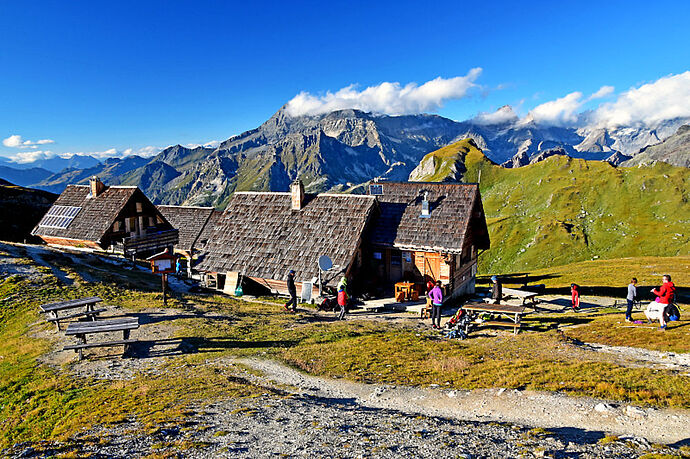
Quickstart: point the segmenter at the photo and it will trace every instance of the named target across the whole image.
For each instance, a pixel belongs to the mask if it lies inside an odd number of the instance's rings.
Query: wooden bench
[[[90,322],[73,322],[69,324],[65,335],[77,337],[78,343],[74,345],[65,346],[63,350],[73,350],[79,354],[79,360],[83,360],[83,349],[91,348],[124,345],[124,350],[123,355],[127,353],[130,345],[138,341],[130,338],[130,331],[139,328],[139,322],[137,317],[127,317],[125,318],[109,319]],[[111,341],[87,343],[86,336],[92,334],[112,332],[118,332],[123,331],[123,339]]]
[[[96,321],[96,316],[106,309],[96,309],[94,308],[97,303],[102,302],[102,299],[98,297],[87,297],[78,299],[44,304],[40,306],[41,312],[49,316],[45,319],[50,322],[55,322],[58,331],[60,328],[60,321],[81,317],[85,317]],[[60,317],[59,312],[73,309],[85,307],[84,311],[76,312]]]
[[[531,304],[536,304],[536,298],[539,294],[537,293],[527,291],[503,287],[502,292],[504,296],[510,296],[520,298],[522,299],[522,305],[525,305],[526,300],[531,300]]]
[[[484,326],[491,326],[512,327],[514,334],[517,334],[521,325],[521,318],[524,313],[525,306],[497,305],[479,303],[469,303],[461,306],[467,313],[476,316],[471,323]],[[487,313],[505,318],[505,320],[500,320],[478,321],[476,317],[482,313]],[[469,323],[465,328],[465,333],[469,333]]]

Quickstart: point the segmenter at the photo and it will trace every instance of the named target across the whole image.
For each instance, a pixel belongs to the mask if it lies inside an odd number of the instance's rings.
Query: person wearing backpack
[[[340,309],[338,319],[340,320],[344,320],[345,315],[347,307],[347,303],[349,298],[346,289],[346,285],[341,285],[339,288],[337,298],[337,302]]]
[[[655,320],[659,320],[660,325],[659,330],[665,331],[667,327],[666,319],[667,315],[667,309],[673,302],[675,291],[675,286],[671,280],[671,276],[667,274],[662,277],[662,284],[660,288],[651,290],[652,293],[657,296],[656,300],[650,303],[645,311],[645,314],[650,324]]]
[[[297,300],[296,286],[294,278],[295,274],[295,270],[290,270],[288,273],[287,284],[288,292],[290,296],[290,300],[286,303],[284,305],[285,310],[293,312],[296,312]]]

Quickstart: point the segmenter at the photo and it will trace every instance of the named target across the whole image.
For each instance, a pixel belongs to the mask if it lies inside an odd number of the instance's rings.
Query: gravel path
[[[323,397],[316,394],[295,394],[270,391],[259,397],[224,401],[198,408],[181,423],[165,425],[147,434],[137,422],[126,422],[115,426],[98,428],[81,434],[68,443],[19,444],[1,453],[14,457],[43,457],[60,454],[78,456],[127,458],[144,456],[201,458],[212,457],[245,458],[264,457],[332,457],[432,458],[445,457],[478,458],[551,457],[557,458],[580,457],[635,457],[653,450],[645,440],[633,437],[616,439],[609,437],[602,441],[603,435],[576,429],[559,429],[548,431],[508,423],[459,421],[446,418],[411,414],[394,410],[368,407],[351,398]],[[655,449],[659,452],[675,452],[674,448]]]

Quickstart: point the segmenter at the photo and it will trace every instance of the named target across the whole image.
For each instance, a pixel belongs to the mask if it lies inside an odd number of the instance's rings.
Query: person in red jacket
[[[671,280],[671,276],[667,274],[662,277],[662,284],[660,288],[651,290],[651,293],[657,296],[657,299],[649,304],[645,312],[646,317],[650,323],[654,320],[659,320],[660,325],[659,330],[665,330],[667,326],[666,321],[666,311],[669,305],[674,302],[675,286]]]
[[[571,283],[572,306],[573,311],[578,311],[580,308],[580,302],[579,287],[576,283]]]
[[[347,304],[349,298],[345,286],[341,285],[338,292],[337,298],[337,302],[340,308],[338,320],[343,320],[346,312]]]

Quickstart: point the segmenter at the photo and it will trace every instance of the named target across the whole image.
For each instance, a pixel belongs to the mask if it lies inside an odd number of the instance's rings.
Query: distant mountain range
[[[0,157],[0,165],[8,166],[14,169],[18,169],[41,168],[53,173],[59,172],[67,168],[87,168],[95,166],[101,163],[98,159],[87,155],[74,155],[69,158],[64,158],[57,156],[50,158],[43,158],[28,162],[20,163],[12,161],[7,158]]]
[[[632,161],[642,148],[665,141],[675,146],[663,153],[650,146],[649,158],[686,166],[684,144],[669,140],[679,127],[690,120],[676,119],[651,128],[620,128],[612,130],[592,128],[572,128],[541,125],[532,120],[506,116],[497,124],[479,118],[458,122],[439,116],[426,114],[395,116],[370,114],[355,110],[343,110],[315,116],[290,117],[284,107],[259,127],[228,139],[215,148],[202,147],[189,148],[178,145],[166,148],[153,158],[130,157],[119,160],[114,159],[76,168],[71,168],[43,177],[38,170],[35,182],[20,181],[0,169],[0,177],[19,183],[59,193],[68,183],[85,183],[90,175],[99,175],[108,184],[138,185],[156,203],[224,206],[234,190],[287,190],[290,182],[299,176],[310,191],[340,190],[351,191],[375,177],[405,181],[426,154],[463,139],[471,138],[490,160],[505,167],[519,167],[541,161],[553,155],[608,161],[614,164]],[[504,106],[506,114],[513,110]]]

